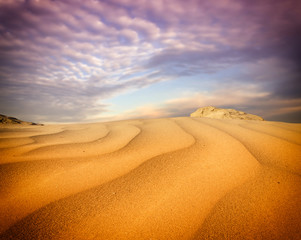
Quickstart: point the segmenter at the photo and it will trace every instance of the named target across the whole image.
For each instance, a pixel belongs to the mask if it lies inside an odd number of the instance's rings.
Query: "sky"
[[[295,0],[152,0],[0,0],[0,113],[29,121],[48,123],[89,122],[144,118],[159,118],[188,116],[199,107],[210,106],[225,108],[232,108],[259,115],[268,120],[294,122],[301,122],[301,1]]]

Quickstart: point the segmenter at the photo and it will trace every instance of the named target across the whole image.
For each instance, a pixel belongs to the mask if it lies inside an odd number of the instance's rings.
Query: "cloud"
[[[123,119],[139,119],[181,117],[187,117],[198,108],[206,106],[213,106],[223,108],[232,108],[261,116],[266,120],[297,122],[301,122],[301,99],[295,99],[283,101],[281,98],[271,98],[270,92],[262,92],[254,85],[249,85],[247,86],[241,86],[229,87],[226,89],[217,89],[209,93],[200,93],[196,92],[186,93],[186,96],[167,100],[158,104],[149,104],[138,107],[134,109],[127,110],[119,114],[114,115],[107,113],[98,119],[105,121],[113,121]]]
[[[269,92],[272,99],[287,100],[292,104],[300,98],[300,63],[301,55],[300,40],[301,6],[298,0],[276,1],[269,0],[249,2],[238,0],[219,0],[215,1],[181,0],[136,1],[128,0],[89,0],[85,1],[75,0],[57,1],[45,0],[9,1],[0,1],[0,85],[2,93],[0,97],[0,112],[18,116],[27,115],[44,121],[66,121],[70,119],[82,121],[92,115],[105,114],[110,111],[110,104],[104,104],[112,97],[125,92],[136,90],[164,81],[184,77],[196,79],[198,75],[215,76],[227,69],[236,69],[237,73],[231,76],[231,81],[219,76],[211,82],[219,83],[219,87],[225,87],[224,83],[256,83],[260,92]],[[173,116],[178,112],[169,104],[169,115],[156,110],[156,116]],[[219,94],[217,90],[211,94]]]

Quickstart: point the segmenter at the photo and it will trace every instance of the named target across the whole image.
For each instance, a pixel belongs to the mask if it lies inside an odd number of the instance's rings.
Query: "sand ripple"
[[[139,120],[91,124],[14,127],[0,129],[0,239],[250,239],[301,239],[301,207],[299,202],[301,190],[301,147],[301,124],[186,118],[173,119]]]

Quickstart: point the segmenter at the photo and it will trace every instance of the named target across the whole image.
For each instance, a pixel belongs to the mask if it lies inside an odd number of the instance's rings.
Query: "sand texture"
[[[132,120],[116,122],[85,124],[33,126],[4,125],[0,127],[0,239],[83,239],[119,240],[130,239],[156,240],[201,239],[243,239],[248,240],[265,239],[301,239],[301,124],[293,124],[277,122],[198,118],[181,118],[142,120]]]

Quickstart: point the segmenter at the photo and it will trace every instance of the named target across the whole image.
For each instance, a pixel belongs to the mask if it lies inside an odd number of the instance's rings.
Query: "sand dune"
[[[103,123],[41,126],[0,126],[0,239],[164,239],[301,239],[301,206],[300,202],[301,186],[301,124],[294,124],[263,121],[224,120],[200,118],[173,118],[169,119],[137,120]]]

